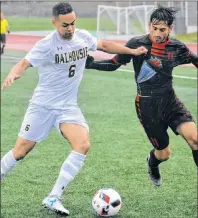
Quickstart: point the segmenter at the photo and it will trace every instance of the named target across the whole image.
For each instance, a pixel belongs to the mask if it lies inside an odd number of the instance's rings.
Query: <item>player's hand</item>
[[[85,68],[87,69],[91,69],[91,65],[94,60],[94,58],[92,56],[88,55],[87,58]]]
[[[149,51],[143,46],[139,47],[137,49],[133,49],[133,55],[138,56],[136,55],[140,55],[145,54]]]
[[[10,30],[8,30],[7,33],[10,34]]]
[[[15,80],[20,78],[20,75],[14,73],[10,73],[10,75],[9,73],[2,85],[2,90],[7,87],[12,85],[14,81]]]

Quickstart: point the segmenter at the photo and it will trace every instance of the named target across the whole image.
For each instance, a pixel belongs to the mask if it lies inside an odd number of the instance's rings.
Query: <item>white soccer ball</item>
[[[114,189],[108,188],[103,188],[96,192],[92,200],[92,206],[96,213],[101,216],[104,217],[114,216],[117,215],[121,207],[122,203],[121,198],[118,192],[117,193]]]

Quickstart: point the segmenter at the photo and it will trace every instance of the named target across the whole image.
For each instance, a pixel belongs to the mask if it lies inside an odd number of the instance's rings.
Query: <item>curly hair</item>
[[[160,5],[159,4],[158,8],[153,11],[150,18],[150,22],[151,22],[155,24],[156,24],[162,21],[166,23],[167,23],[168,26],[171,26],[173,23],[176,17],[176,12],[177,14],[178,9],[176,9],[173,7],[164,7]]]
[[[54,6],[52,12],[54,17],[58,17],[60,14],[64,14],[62,15],[66,14],[71,13],[73,10],[72,6],[68,3],[64,3],[63,2],[59,3],[55,5]]]

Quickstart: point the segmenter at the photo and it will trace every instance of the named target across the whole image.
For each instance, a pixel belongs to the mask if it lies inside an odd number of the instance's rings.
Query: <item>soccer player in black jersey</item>
[[[159,164],[165,161],[169,158],[171,152],[170,150],[169,137],[167,131],[169,126],[175,134],[183,137],[191,148],[195,164],[198,166],[198,148],[197,129],[191,114],[176,95],[172,85],[172,72],[174,67],[183,64],[191,63],[198,67],[198,57],[194,54],[180,41],[169,36],[173,27],[173,23],[177,10],[160,6],[151,14],[149,25],[149,34],[138,37],[134,37],[127,42],[126,46],[130,48],[136,48],[143,45],[148,51],[147,55],[134,56],[130,55],[116,55],[112,60],[106,60],[96,61],[90,56],[87,58],[86,69],[95,69],[105,71],[113,71],[117,69],[121,66],[133,61],[135,76],[137,87],[137,96],[135,102],[137,115],[148,137],[154,148],[150,153],[147,158],[149,178],[150,178],[153,184],[159,186],[162,181],[159,169]]]

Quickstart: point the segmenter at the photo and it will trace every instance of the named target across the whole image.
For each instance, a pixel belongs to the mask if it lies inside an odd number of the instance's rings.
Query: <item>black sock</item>
[[[153,149],[153,151],[152,149],[150,153],[149,166],[152,167],[156,167],[162,162],[166,160],[158,160],[155,155],[155,153],[154,155],[155,149]]]
[[[192,154],[193,154],[194,161],[197,167],[198,167],[198,150],[192,150]]]

